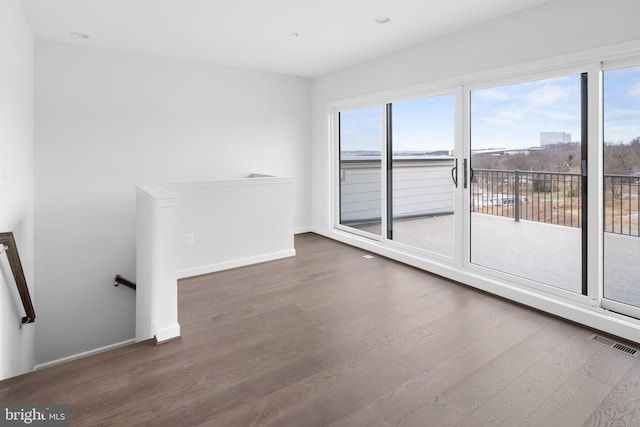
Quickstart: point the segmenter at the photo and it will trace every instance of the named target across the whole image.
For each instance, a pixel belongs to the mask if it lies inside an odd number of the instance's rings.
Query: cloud
[[[510,109],[505,109],[497,110],[494,118],[494,122],[497,123],[509,124],[510,126],[514,122],[523,120],[525,117],[525,111],[521,109],[515,108]]]
[[[487,89],[483,89],[475,91],[474,92],[479,99],[488,100],[503,101],[510,100],[512,97],[505,91],[498,88],[489,88]]]
[[[532,108],[550,105],[568,96],[570,92],[567,86],[562,86],[554,84],[545,84],[538,89],[530,92],[527,97],[527,103],[530,108]]]
[[[629,96],[636,97],[640,97],[640,82],[636,82],[633,86],[632,85],[628,93]]]
[[[555,121],[562,122],[573,122],[577,126],[579,126],[581,121],[581,116],[580,111],[573,111],[555,110],[551,109],[545,112],[544,117]]]

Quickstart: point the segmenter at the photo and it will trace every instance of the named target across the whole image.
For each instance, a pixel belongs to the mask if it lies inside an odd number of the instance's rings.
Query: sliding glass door
[[[640,317],[640,194],[640,65],[604,70],[603,75],[603,111],[604,115],[603,174],[603,215],[604,273],[603,296],[608,302],[611,309]]]
[[[586,75],[574,74],[560,77],[470,90],[470,155],[468,192],[470,232],[470,264],[579,294],[587,292],[583,282],[583,258],[586,253],[586,241],[583,237],[586,202],[582,161],[586,161],[586,143],[584,135],[586,95]]]
[[[387,238],[399,243],[448,257],[453,258],[454,252],[456,159],[454,155],[455,137],[455,99],[453,93],[429,97],[391,103],[387,107],[387,119],[388,151],[391,156],[391,161],[388,165],[390,185],[388,189],[389,211],[387,228]]]

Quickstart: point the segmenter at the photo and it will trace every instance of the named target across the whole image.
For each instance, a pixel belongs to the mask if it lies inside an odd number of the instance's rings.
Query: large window
[[[555,313],[571,312],[579,322],[587,309],[593,311],[594,324],[612,316],[640,324],[640,176],[640,60],[620,59],[607,62],[594,61],[559,71],[559,67],[529,75],[513,75],[490,82],[485,74],[476,82],[464,82],[410,98],[405,88],[397,99],[384,93],[375,105],[365,103],[359,108],[342,108],[336,103],[334,120],[337,124],[339,176],[335,176],[338,205],[336,228],[359,236],[352,239],[385,247],[383,253],[492,292],[497,292]]]

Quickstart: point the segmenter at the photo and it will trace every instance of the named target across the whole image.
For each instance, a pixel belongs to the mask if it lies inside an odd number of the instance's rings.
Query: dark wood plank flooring
[[[640,360],[588,340],[593,331],[384,258],[364,259],[365,252],[310,233],[296,236],[297,257],[182,280],[179,285],[179,315],[183,339],[156,347],[147,341],[0,382],[0,401],[7,403],[70,403],[72,425],[235,426],[461,426],[640,426]]]

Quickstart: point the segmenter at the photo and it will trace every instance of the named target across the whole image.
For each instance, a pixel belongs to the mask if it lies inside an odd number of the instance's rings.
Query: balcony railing
[[[471,185],[471,211],[512,218],[580,228],[582,224],[582,176],[578,173],[481,169],[475,169]],[[393,172],[394,218],[430,216],[453,212],[454,199],[451,173],[454,163],[453,157],[409,157],[393,161]],[[375,156],[352,156],[342,160],[340,166],[341,223],[363,223],[375,220],[380,221],[382,191],[380,158]],[[604,175],[604,232],[640,237],[640,175],[614,175]]]
[[[608,232],[636,236],[640,236],[640,207],[639,203],[640,197],[640,177],[636,176],[620,175],[604,175],[605,214],[604,229]]]
[[[472,211],[513,218],[516,222],[521,219],[573,227],[582,227],[582,178],[580,174],[574,173],[500,170],[475,169],[471,187],[471,205]],[[605,175],[604,182],[605,205],[604,228],[606,232],[635,236],[640,236],[639,200],[640,196],[640,178],[636,176],[616,175]]]

